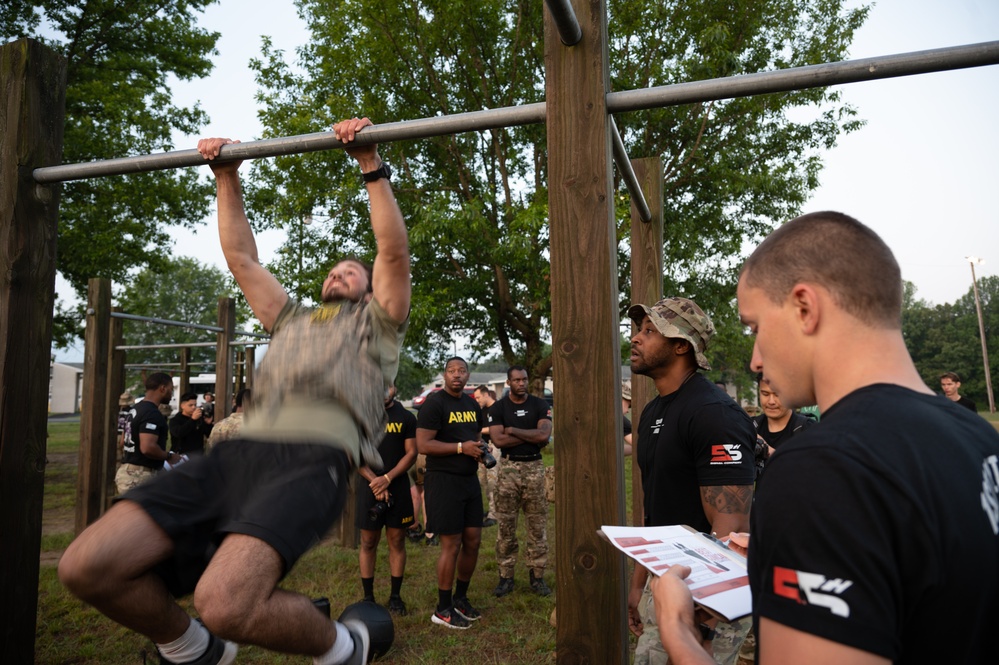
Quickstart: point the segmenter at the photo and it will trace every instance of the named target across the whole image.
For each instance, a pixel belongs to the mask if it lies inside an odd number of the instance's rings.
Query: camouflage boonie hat
[[[697,365],[703,370],[711,370],[704,353],[708,342],[715,332],[712,322],[700,307],[690,299],[679,297],[666,297],[650,307],[640,304],[634,305],[628,309],[628,316],[639,326],[647,314],[653,324],[662,335],[668,338],[681,338],[687,340],[694,348]]]
[[[134,398],[131,393],[125,392],[120,395],[119,400],[119,406],[131,406],[134,402]]]
[[[622,383],[622,398],[630,401],[632,400],[631,391],[631,380],[623,380]]]

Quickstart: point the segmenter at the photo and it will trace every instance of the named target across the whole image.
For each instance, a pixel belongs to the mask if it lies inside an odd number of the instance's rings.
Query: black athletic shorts
[[[241,533],[263,540],[277,551],[284,561],[283,577],[301,556],[324,537],[341,514],[345,505],[349,465],[348,456],[340,449],[320,444],[279,444],[235,439],[221,442],[207,455],[198,457],[156,477],[119,497],[137,503],[174,540],[174,555],[155,569],[175,597],[192,592],[218,546],[228,533]]]
[[[426,531],[430,533],[448,535],[458,534],[468,527],[482,527],[484,514],[481,491],[477,475],[473,474],[466,476],[437,471],[428,471],[425,476],[424,485],[427,524]]]
[[[389,486],[389,492],[392,497],[392,505],[382,512],[377,519],[372,521],[369,517],[369,510],[377,503],[365,479],[359,475],[355,476],[356,488],[356,507],[355,524],[357,528],[367,530],[379,531],[384,527],[402,529],[412,526],[414,519],[414,513],[408,475],[404,474],[393,480]]]

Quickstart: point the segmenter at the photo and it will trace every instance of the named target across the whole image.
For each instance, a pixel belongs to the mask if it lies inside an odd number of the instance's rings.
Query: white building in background
[[[50,366],[49,402],[48,407],[49,413],[68,414],[79,413],[81,408],[83,373],[84,363],[58,362],[52,361]]]

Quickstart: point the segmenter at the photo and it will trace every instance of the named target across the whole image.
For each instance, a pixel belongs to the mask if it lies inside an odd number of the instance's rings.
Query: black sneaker
[[[449,628],[465,630],[471,626],[470,622],[468,621],[456,611],[452,607],[443,611],[439,610],[435,611],[431,618],[432,622]]]
[[[388,602],[387,606],[390,612],[399,616],[407,616],[407,610],[406,605],[400,596],[390,596]]]
[[[453,598],[453,608],[457,614],[458,614],[468,621],[477,621],[482,617],[481,613],[473,607],[471,605],[467,598]]]
[[[348,619],[342,623],[351,635],[354,645],[354,651],[350,658],[346,661],[345,665],[367,665],[369,659],[370,645],[370,638],[368,628],[364,623],[357,619]]]
[[[514,588],[514,581],[513,577],[506,578],[501,576],[499,583],[493,592],[495,597],[502,597],[512,592]]]
[[[361,600],[360,602],[365,602],[376,603],[376,598],[372,595],[365,595]]]
[[[549,596],[552,592],[543,579],[543,575],[536,578],[532,570],[530,573],[530,586],[535,593],[541,596]]]
[[[219,638],[210,633],[210,638],[209,645],[205,653],[197,659],[183,664],[184,665],[230,665],[234,663],[238,647],[235,643],[226,641]],[[161,665],[179,665],[167,659],[159,653],[159,658]]]

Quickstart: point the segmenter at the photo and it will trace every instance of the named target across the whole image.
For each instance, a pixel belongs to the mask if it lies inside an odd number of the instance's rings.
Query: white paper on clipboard
[[[599,531],[612,545],[642,565],[658,577],[671,566],[679,564],[690,567],[691,572],[686,581],[696,604],[725,620],[732,621],[750,614],[752,610],[752,600],[746,566],[746,559],[688,526],[676,525],[653,527],[603,526]]]

